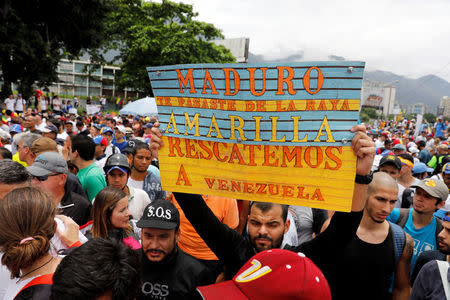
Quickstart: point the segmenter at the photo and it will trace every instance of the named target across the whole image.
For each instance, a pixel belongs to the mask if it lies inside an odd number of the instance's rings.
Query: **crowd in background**
[[[332,299],[445,299],[445,280],[441,279],[439,269],[450,253],[450,202],[448,198],[450,183],[450,159],[447,124],[440,118],[432,125],[413,121],[379,121],[371,126],[357,125],[352,129],[355,135],[352,145],[357,161],[354,194],[347,196],[352,199],[352,212],[344,213],[299,206],[166,191],[162,189],[159,168],[158,151],[162,146],[158,118],[100,113],[93,115],[79,114],[73,109],[79,103],[61,103],[57,96],[49,100],[37,94],[35,103],[19,102],[21,97],[5,99],[0,131],[0,246],[2,266],[0,270],[0,299]]]

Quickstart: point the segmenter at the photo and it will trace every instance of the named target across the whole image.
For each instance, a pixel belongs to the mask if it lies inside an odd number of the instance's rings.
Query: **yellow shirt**
[[[25,167],[27,167],[28,166],[26,162],[21,161],[19,158],[19,153],[17,152],[13,155],[12,160],[17,162],[24,166]]]

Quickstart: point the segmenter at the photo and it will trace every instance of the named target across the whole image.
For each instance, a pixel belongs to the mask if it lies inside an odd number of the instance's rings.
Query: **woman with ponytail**
[[[50,293],[53,274],[61,259],[51,255],[49,251],[51,247],[51,240],[57,228],[55,220],[56,209],[54,205],[44,192],[38,189],[30,187],[24,187],[13,190],[0,201],[0,250],[2,254],[1,263],[7,267],[11,274],[11,281],[6,292],[4,299],[50,299]]]

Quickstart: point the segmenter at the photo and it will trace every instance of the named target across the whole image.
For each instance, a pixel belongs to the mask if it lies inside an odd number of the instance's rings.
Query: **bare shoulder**
[[[414,247],[414,243],[412,238],[409,234],[405,232],[406,239],[405,244],[404,253],[403,251],[403,256],[405,256],[411,258],[413,254]]]

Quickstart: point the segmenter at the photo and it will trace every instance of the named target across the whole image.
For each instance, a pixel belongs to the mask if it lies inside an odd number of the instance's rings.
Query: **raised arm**
[[[375,154],[375,145],[371,138],[367,136],[366,132],[366,128],[364,124],[362,124],[352,127],[351,131],[356,133],[352,141],[352,148],[354,152],[357,157],[356,170],[356,174],[363,176],[370,174]],[[362,210],[365,205],[368,185],[355,183],[353,196],[352,203],[352,211],[356,212]]]

